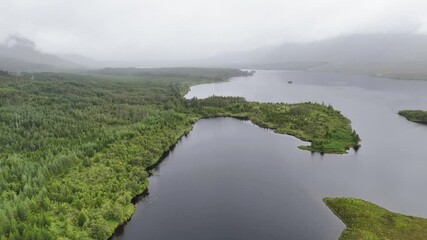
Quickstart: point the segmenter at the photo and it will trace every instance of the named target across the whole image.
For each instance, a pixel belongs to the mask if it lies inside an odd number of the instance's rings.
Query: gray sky
[[[412,32],[427,33],[427,1],[421,0],[246,0],[115,0],[0,0],[0,40],[6,39],[8,35],[17,34],[32,39],[40,50],[53,53],[75,53],[100,59],[132,60],[147,59],[187,59],[208,57],[222,52],[251,50],[259,47],[275,45],[291,41],[310,41],[328,38],[345,34],[381,32]]]

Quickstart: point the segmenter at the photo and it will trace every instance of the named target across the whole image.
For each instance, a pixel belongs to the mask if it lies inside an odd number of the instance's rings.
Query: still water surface
[[[322,202],[322,198],[328,196],[351,196],[371,201],[391,210],[407,214],[427,217],[427,126],[412,123],[395,114],[401,109],[427,109],[427,82],[417,81],[406,81],[340,74],[284,71],[258,71],[254,76],[233,78],[230,82],[193,86],[186,97],[202,98],[214,95],[242,96],[249,100],[264,102],[299,102],[310,101],[331,104],[352,120],[352,124],[362,139],[362,146],[357,152],[351,150],[345,155],[314,154],[298,149],[304,142],[289,136],[275,134],[268,130],[259,128],[249,122],[226,118],[206,119],[198,122],[191,133],[180,141],[175,148],[150,178],[149,195],[137,203],[134,216],[113,239],[337,239],[344,226]]]

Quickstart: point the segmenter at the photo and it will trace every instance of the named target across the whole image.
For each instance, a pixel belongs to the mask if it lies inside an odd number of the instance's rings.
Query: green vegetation
[[[192,99],[185,102],[186,109],[199,113],[204,117],[209,117],[224,116],[248,119],[259,126],[272,129],[276,132],[295,136],[300,139],[311,142],[311,146],[300,146],[301,149],[324,153],[344,153],[351,147],[357,147],[360,140],[358,135],[351,128],[349,120],[343,116],[331,106],[326,106],[321,104],[313,103],[286,104],[282,103],[267,103],[247,102],[242,98],[234,98],[213,97],[205,99]]]
[[[343,240],[366,239],[400,240],[407,239],[427,239],[427,219],[409,216],[391,212],[372,203],[357,199],[351,198],[325,198],[324,201],[329,208],[345,223],[347,227],[339,238]]]
[[[399,111],[398,114],[404,117],[408,120],[414,122],[423,124],[427,124],[427,111],[415,110],[401,110],[403,111]]]
[[[207,117],[228,116],[249,119],[256,124],[312,142],[311,146],[302,147],[314,151],[343,153],[348,148],[358,144],[358,136],[352,131],[349,120],[331,107],[313,103],[291,104],[266,104],[247,102],[242,98],[214,97],[202,100],[181,98],[191,85],[215,81],[222,81],[228,77],[248,74],[237,70],[215,70],[204,75],[202,70],[196,74],[139,74],[83,75],[56,73],[43,73],[15,75],[0,71],[0,239],[107,239],[119,224],[128,219],[135,209],[130,200],[147,189],[147,168],[158,162],[163,154],[183,136],[191,130],[192,126],[198,119]]]
[[[222,81],[232,77],[243,76],[247,76],[252,75],[253,72],[243,71],[236,69],[229,69],[207,68],[198,68],[185,67],[181,68],[106,68],[98,70],[91,71],[91,73],[100,75],[115,76],[150,76],[173,77],[179,77],[188,79],[191,78],[200,80],[200,79],[216,81]]]

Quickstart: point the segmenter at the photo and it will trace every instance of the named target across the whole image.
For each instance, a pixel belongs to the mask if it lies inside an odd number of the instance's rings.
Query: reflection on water
[[[314,101],[332,105],[352,120],[352,124],[362,139],[362,146],[357,152],[351,149],[347,155],[314,154],[297,148],[302,142],[290,136],[279,135],[257,127],[248,122],[231,119],[212,119],[199,121],[189,136],[182,140],[175,149],[165,160],[150,179],[149,195],[137,204],[137,211],[132,219],[115,238],[120,239],[288,239],[337,239],[344,226],[322,203],[322,198],[328,196],[352,196],[374,202],[391,210],[407,214],[427,217],[427,173],[427,149],[425,145],[427,137],[427,127],[409,122],[396,114],[399,109],[427,109],[427,82],[415,81],[404,81],[338,74],[277,71],[259,71],[252,77],[235,78],[229,82],[194,86],[187,97],[205,97],[213,95],[242,96],[249,100],[268,102],[293,102]]]

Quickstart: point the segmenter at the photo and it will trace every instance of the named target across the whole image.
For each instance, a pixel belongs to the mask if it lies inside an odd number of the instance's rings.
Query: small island
[[[344,223],[346,227],[339,239],[344,240],[369,239],[388,239],[392,240],[396,239],[427,239],[427,219],[394,213],[387,210],[372,203],[363,200],[352,198],[325,198],[323,200],[326,204]]]
[[[427,111],[417,110],[402,110],[398,112],[398,114],[404,117],[408,120],[414,122],[422,124],[427,124]]]

